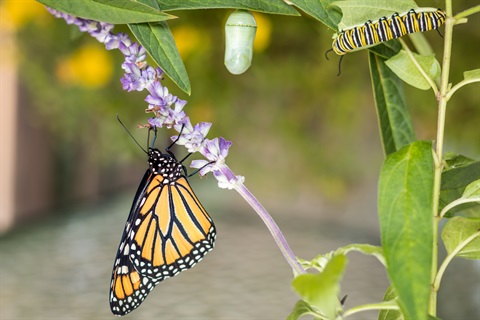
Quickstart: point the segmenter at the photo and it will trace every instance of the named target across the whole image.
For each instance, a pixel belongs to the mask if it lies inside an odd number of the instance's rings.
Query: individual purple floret
[[[198,152],[201,148],[212,124],[207,122],[198,123],[193,127],[191,123],[189,117],[185,117],[183,120],[179,121],[175,127],[176,130],[182,133],[180,137],[176,136],[171,137],[173,141],[177,140],[177,144],[185,146],[190,153]]]

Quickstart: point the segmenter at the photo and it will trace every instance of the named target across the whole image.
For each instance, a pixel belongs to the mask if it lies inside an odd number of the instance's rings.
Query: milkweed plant
[[[414,1],[363,0],[337,1],[264,0],[248,3],[234,0],[193,2],[185,0],[156,2],[127,0],[117,3],[97,0],[69,1],[40,0],[55,17],[64,19],[103,43],[107,50],[119,49],[126,58],[121,66],[125,73],[120,80],[125,91],[146,91],[146,111],[149,116],[143,127],[173,129],[180,133],[171,139],[186,148],[189,153],[200,153],[205,159],[192,161],[190,167],[198,169],[201,176],[211,172],[218,182],[218,187],[236,190],[264,221],[293,272],[292,287],[300,298],[287,319],[295,319],[308,314],[317,319],[346,319],[365,310],[379,310],[379,319],[437,319],[437,296],[445,270],[453,258],[479,260],[480,254],[480,161],[444,151],[444,140],[447,104],[454,94],[463,86],[480,81],[480,69],[465,71],[463,80],[455,84],[449,82],[454,27],[468,22],[469,17],[480,11],[480,5],[455,14],[452,0],[444,2],[443,55],[441,62],[436,60],[428,43],[421,32],[409,35],[415,51],[401,38],[368,47],[368,59],[382,145],[386,157],[379,176],[378,191],[378,213],[382,245],[352,244],[318,256],[309,261],[297,258],[271,216],[244,184],[244,177],[233,172],[225,162],[232,143],[222,137],[209,139],[207,135],[212,124],[204,122],[192,124],[185,110],[186,102],[171,94],[161,81],[167,75],[186,93],[191,93],[188,77],[166,21],[177,18],[169,13],[182,9],[235,9],[226,24],[226,43],[225,64],[232,73],[243,73],[251,65],[255,20],[247,10],[294,16],[302,11],[336,32],[398,13],[402,16],[412,9],[421,10]],[[344,309],[340,284],[347,262],[347,253],[356,251],[376,258],[386,269],[390,284],[383,301]],[[433,142],[416,140],[402,89],[403,82],[422,90],[429,90],[436,97],[438,112],[436,137]],[[137,43],[127,33],[113,33],[114,24],[127,24]],[[448,256],[439,262],[439,242],[445,246]],[[149,66],[145,60],[148,52],[159,67]],[[420,18],[413,18],[415,23],[421,23]]]

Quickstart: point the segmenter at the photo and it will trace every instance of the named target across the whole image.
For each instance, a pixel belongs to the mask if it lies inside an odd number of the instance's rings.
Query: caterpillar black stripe
[[[416,11],[413,9],[404,14],[395,13],[390,17],[383,17],[376,21],[368,21],[363,25],[357,26],[343,30],[334,38],[332,45],[333,51],[339,55],[343,55],[349,52],[376,45],[382,42],[391,40],[411,33],[420,32],[424,32],[438,28],[445,23],[446,16],[445,12],[440,9],[428,8],[421,8]]]

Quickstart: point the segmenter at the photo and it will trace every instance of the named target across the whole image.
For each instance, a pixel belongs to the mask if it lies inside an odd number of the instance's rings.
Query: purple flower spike
[[[159,81],[155,81],[152,85],[148,86],[147,88],[150,93],[146,98],[145,101],[151,105],[161,107],[159,108],[170,106],[178,99],[174,96],[168,92],[168,88],[164,87]]]
[[[188,101],[182,100],[177,98],[174,109],[168,109],[168,117],[166,121],[166,126],[169,128],[173,127],[175,124],[181,121],[186,118],[186,114],[183,110],[183,108],[187,102]]]
[[[207,140],[203,147],[200,151],[208,160],[217,162],[219,164],[223,164],[227,155],[228,155],[228,150],[232,143],[231,141],[226,140],[222,137],[218,138],[211,140]]]
[[[127,34],[123,33],[119,33],[117,34],[110,34],[105,40],[106,49],[108,50],[117,49],[119,48],[120,43],[128,47],[132,44],[130,37]]]
[[[160,68],[154,68],[150,66],[149,65],[146,69],[141,71],[141,75],[144,80],[145,86],[146,87],[152,86],[155,81],[159,81],[159,80],[163,75],[163,70]]]
[[[130,45],[120,42],[119,45],[119,50],[124,54],[126,63],[127,62],[136,63],[140,63],[144,61],[146,58],[146,51],[144,47],[139,45],[138,43],[134,43]]]
[[[225,159],[228,154],[228,150],[232,143],[222,137],[211,140],[208,139],[204,140],[203,144],[199,151],[203,155],[209,160],[195,160],[191,162],[191,167],[199,169],[202,176],[209,172],[221,171],[221,167],[224,165]]]
[[[153,127],[161,128],[163,127],[164,119],[165,118],[155,117],[154,118],[150,118],[148,119],[148,123]]]
[[[126,72],[120,80],[122,84],[123,89],[129,91],[129,92],[134,90],[141,91],[145,88],[145,80],[142,76],[142,72],[140,68],[134,63],[128,63],[126,62],[122,64],[122,67]]]
[[[199,151],[202,146],[206,136],[207,135],[212,124],[211,123],[203,122],[196,124],[193,128],[188,117],[186,117],[175,125],[175,129],[178,131],[182,130],[180,138],[177,136],[173,136],[172,139],[173,141],[177,140],[177,144],[183,145],[187,148],[188,152],[193,153]]]
[[[214,171],[213,173],[218,182],[218,187],[224,189],[237,189],[238,186],[243,185],[245,179],[244,177],[239,175],[235,176],[232,177],[222,170],[223,171]]]
[[[98,22],[90,31],[88,31],[90,35],[96,38],[99,42],[104,43],[110,34],[110,32],[114,27],[114,25],[102,22]]]

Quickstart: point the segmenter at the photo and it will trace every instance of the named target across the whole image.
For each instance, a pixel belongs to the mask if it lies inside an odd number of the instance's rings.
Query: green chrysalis
[[[256,22],[253,15],[249,11],[243,10],[237,10],[231,13],[226,22],[225,29],[226,44],[225,49],[225,56],[224,63],[229,72],[236,75],[244,73],[251,65],[253,53],[253,44],[256,32]]]

